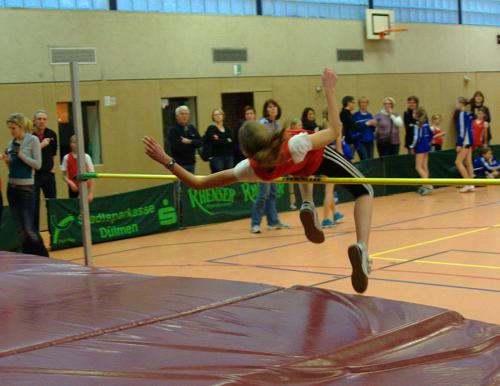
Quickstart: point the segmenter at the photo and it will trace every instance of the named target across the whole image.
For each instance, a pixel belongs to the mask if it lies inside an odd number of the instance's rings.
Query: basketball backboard
[[[381,35],[383,32],[383,39],[390,40],[394,39],[395,35],[394,33],[388,32],[395,27],[394,11],[390,10],[376,9],[366,9],[366,35],[367,39],[372,40],[381,40]]]

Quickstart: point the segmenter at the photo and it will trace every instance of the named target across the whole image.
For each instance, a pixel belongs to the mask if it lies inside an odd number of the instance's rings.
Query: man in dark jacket
[[[413,116],[414,111],[419,108],[419,98],[415,96],[409,96],[407,99],[407,103],[408,109],[404,113],[405,138],[405,142],[404,145],[410,155],[411,153],[410,145],[413,143],[414,135],[414,130],[416,123],[417,125],[417,120]]]
[[[45,199],[56,198],[55,166],[57,163],[57,135],[54,131],[47,127],[48,116],[46,110],[37,110],[34,115],[34,124],[35,128],[34,135],[38,137],[40,141],[42,157],[42,165],[40,169],[35,171],[35,214],[34,218],[36,230],[39,231],[40,205],[40,192],[43,191]]]
[[[174,126],[170,128],[168,137],[172,156],[176,161],[180,165],[195,175],[195,165],[196,159],[195,157],[196,149],[202,145],[202,141],[198,131],[193,125],[189,124],[190,114],[190,109],[186,106],[180,106],[175,110],[176,122]]]

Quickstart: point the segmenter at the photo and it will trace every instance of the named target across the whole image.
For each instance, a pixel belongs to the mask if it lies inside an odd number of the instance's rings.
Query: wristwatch
[[[176,163],[175,159],[171,158],[170,161],[165,164],[165,166],[168,170],[172,171],[173,168]]]

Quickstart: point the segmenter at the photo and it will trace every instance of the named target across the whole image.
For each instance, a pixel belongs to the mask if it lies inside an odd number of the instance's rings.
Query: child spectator
[[[472,152],[481,147],[485,146],[487,142],[488,123],[486,120],[487,114],[486,110],[482,107],[481,107],[476,110],[476,116],[472,123],[473,137]]]
[[[373,118],[372,114],[368,112],[369,99],[365,97],[361,97],[358,101],[359,111],[354,113],[353,117],[360,132],[360,136],[357,145],[357,150],[360,160],[373,159],[374,148],[375,130],[376,122]]]
[[[455,124],[457,131],[457,139],[456,150],[457,154],[455,164],[459,172],[463,178],[468,179],[473,178],[472,154],[471,147],[473,143],[473,139],[472,124],[473,116],[465,110],[468,103],[464,97],[458,97],[456,104],[456,111],[457,111]],[[465,185],[460,190],[461,193],[471,192],[475,190],[474,185]]]
[[[65,155],[62,162],[61,169],[64,181],[68,184],[69,198],[79,198],[79,184],[76,178],[78,174],[77,157],[77,148],[76,137],[74,134],[70,139],[70,143],[71,153]],[[85,159],[86,173],[92,173],[95,171],[91,157],[87,154],[85,154]],[[88,201],[92,202],[94,197],[93,190],[93,180],[87,180],[88,192]]]
[[[474,169],[474,173],[476,178],[498,178],[499,176],[500,163],[496,160],[490,147],[484,147],[480,149],[479,155],[475,158],[473,163]]]
[[[429,178],[429,171],[428,167],[429,153],[431,149],[431,145],[433,138],[433,133],[429,125],[427,113],[424,108],[419,107],[413,111],[415,121],[414,128],[414,137],[413,142],[409,145],[409,149],[413,149],[416,155],[415,162],[415,168],[421,178]],[[419,187],[417,191],[420,195],[425,195],[431,192],[433,189],[433,185],[424,185]]]
[[[447,134],[441,130],[440,126],[442,121],[442,117],[438,114],[434,114],[431,118],[431,129],[433,133],[432,150],[433,151],[441,151],[442,149],[443,141],[443,137]]]

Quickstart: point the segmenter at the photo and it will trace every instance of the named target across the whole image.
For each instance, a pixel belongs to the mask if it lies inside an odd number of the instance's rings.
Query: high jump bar
[[[283,177],[269,181],[259,181],[257,182],[281,183],[300,183],[323,184],[356,185],[360,184],[381,185],[410,186],[413,185],[436,185],[440,186],[467,185],[500,185],[500,179],[473,179],[451,178],[352,178],[338,178],[310,176],[311,177]],[[86,173],[78,176],[78,180],[99,179],[143,179],[154,180],[179,181],[178,177],[171,175],[139,174],[101,173]],[[255,182],[257,181],[246,181],[249,182]]]

